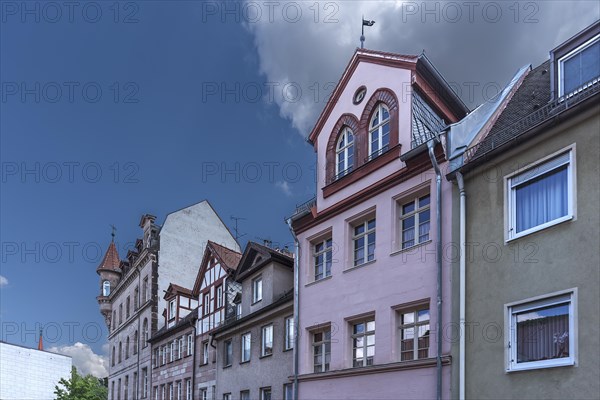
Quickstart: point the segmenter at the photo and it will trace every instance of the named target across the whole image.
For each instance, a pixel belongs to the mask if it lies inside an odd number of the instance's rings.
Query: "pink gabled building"
[[[442,294],[441,311],[442,327],[451,323],[451,277],[450,260],[438,261],[438,202],[441,210],[441,243],[450,243],[452,212],[451,183],[441,178],[439,197],[433,159],[444,175],[446,163],[444,129],[465,116],[468,109],[424,55],[412,56],[357,49],[310,134],[309,140],[317,154],[317,191],[315,199],[298,207],[290,222],[299,244],[299,260],[297,294],[297,399],[426,399],[451,397],[451,341],[443,339],[438,359],[438,293]]]

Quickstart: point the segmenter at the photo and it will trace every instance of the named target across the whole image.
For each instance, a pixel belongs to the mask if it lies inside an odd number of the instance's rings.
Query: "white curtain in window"
[[[568,166],[565,165],[556,170],[529,181],[517,187],[516,188],[516,231],[521,232],[561,217],[567,215],[568,211]]]

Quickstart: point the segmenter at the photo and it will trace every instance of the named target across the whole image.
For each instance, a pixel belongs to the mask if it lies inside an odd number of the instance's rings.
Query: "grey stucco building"
[[[293,356],[294,338],[293,315],[293,267],[294,261],[292,255],[283,250],[277,250],[251,242],[247,246],[236,271],[235,279],[243,288],[236,300],[238,307],[226,316],[226,323],[212,332],[213,342],[217,349],[217,362],[216,375],[217,399],[229,400],[238,399],[243,400],[258,399],[262,400],[281,399],[292,400],[292,386],[290,377],[293,373]]]
[[[596,23],[551,51],[549,60],[534,68],[525,68],[498,101],[499,106],[486,112],[486,118],[470,134],[471,142],[454,143],[456,152],[448,178],[458,183],[454,192],[453,237],[461,251],[453,266],[453,320],[463,322],[464,342],[454,341],[452,357],[464,366],[463,374],[453,373],[453,383],[465,390],[454,394],[457,398],[480,399],[566,399],[597,399],[600,393],[599,286],[599,234],[600,72],[600,23]]]

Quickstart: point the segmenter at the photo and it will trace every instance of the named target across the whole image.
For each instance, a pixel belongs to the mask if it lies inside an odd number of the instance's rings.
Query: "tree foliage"
[[[108,389],[104,382],[105,380],[97,378],[91,375],[82,376],[78,373],[76,368],[72,366],[71,377],[69,380],[62,378],[55,387],[56,400],[106,400],[108,396]]]

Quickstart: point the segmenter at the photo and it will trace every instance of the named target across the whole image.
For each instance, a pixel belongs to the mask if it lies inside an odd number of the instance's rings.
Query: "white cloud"
[[[3,287],[8,285],[8,283],[9,283],[7,278],[1,275],[0,276],[0,287]]]
[[[275,183],[275,186],[281,190],[286,196],[290,197],[292,196],[292,192],[291,187],[287,181],[279,181]]]
[[[599,3],[564,1],[521,3],[518,12],[512,3],[494,2],[477,4],[471,12],[466,3],[452,2],[452,7],[442,2],[390,1],[328,1],[319,3],[307,2],[280,3],[270,11],[262,6],[260,18],[250,19],[244,25],[253,35],[259,59],[259,70],[274,87],[274,100],[279,107],[281,116],[290,120],[293,126],[304,136],[308,134],[332,90],[356,48],[360,46],[361,16],[376,21],[374,26],[365,28],[366,48],[384,51],[419,55],[424,48],[428,56],[448,81],[459,85],[458,93],[468,106],[473,107],[497,93],[496,88],[503,86],[521,66],[531,63],[535,66],[547,59],[549,50],[595,20],[600,10]],[[292,86],[301,88],[303,95],[296,99],[296,94],[285,95],[285,87],[289,93]],[[263,3],[245,0],[249,9]],[[497,7],[501,7],[499,21],[493,22]],[[301,7],[301,16],[297,18],[297,7]]]
[[[99,378],[103,378],[108,376],[108,360],[106,356],[95,354],[89,345],[77,342],[71,346],[68,345],[48,348],[48,351],[70,356],[72,357],[73,364],[78,370],[80,374],[85,375],[90,374]]]

